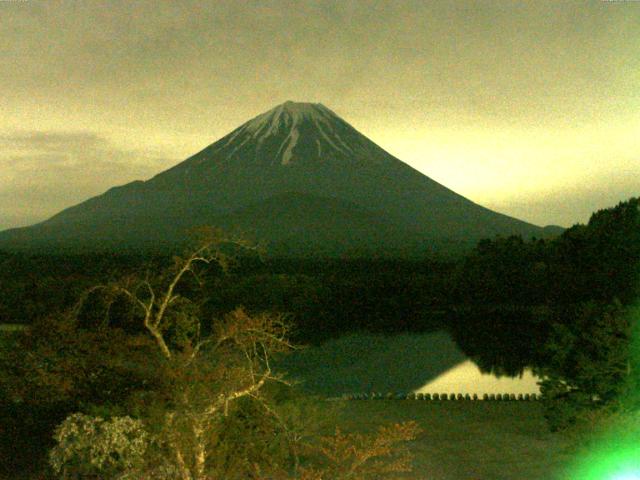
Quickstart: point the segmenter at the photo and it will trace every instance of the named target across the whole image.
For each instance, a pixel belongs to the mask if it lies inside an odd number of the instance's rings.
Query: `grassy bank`
[[[562,469],[570,457],[567,450],[568,442],[562,435],[549,433],[542,414],[542,406],[532,402],[433,402],[380,400],[376,401],[339,401],[341,408],[335,422],[343,431],[355,431],[366,432],[375,431],[379,425],[411,420],[416,420],[424,431],[411,446],[415,459],[414,478],[424,480],[512,480],[528,479],[563,480]]]

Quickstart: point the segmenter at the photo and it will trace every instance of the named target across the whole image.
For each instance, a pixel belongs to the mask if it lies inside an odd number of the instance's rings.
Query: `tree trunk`
[[[175,448],[176,458],[179,468],[181,477],[181,480],[193,480],[191,475],[184,461],[184,458],[180,449],[176,446]]]
[[[196,424],[193,429],[195,445],[194,460],[194,480],[203,480],[205,472],[206,450],[204,435],[204,429],[202,425]]]

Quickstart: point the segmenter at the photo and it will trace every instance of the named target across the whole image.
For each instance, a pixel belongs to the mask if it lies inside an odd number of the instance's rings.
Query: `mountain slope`
[[[339,246],[348,238],[350,244],[380,249],[414,241],[417,236],[433,242],[474,242],[481,238],[514,234],[545,236],[544,229],[489,210],[468,200],[411,168],[376,145],[323,105],[287,102],[252,119],[198,153],[147,181],[138,181],[115,188],[59,213],[43,223],[30,227],[0,232],[0,249],[40,246],[73,247],[142,247],[173,242],[182,237],[186,228],[202,224],[239,225],[264,243],[275,244],[301,231],[310,243],[328,242]],[[297,210],[305,215],[286,215]],[[370,232],[385,232],[372,237]],[[337,207],[340,214],[330,214]]]

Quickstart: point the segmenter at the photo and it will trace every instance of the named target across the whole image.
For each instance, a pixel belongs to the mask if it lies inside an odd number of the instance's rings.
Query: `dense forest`
[[[471,256],[465,258],[459,266],[453,295],[454,315],[449,318],[448,327],[463,350],[485,370],[507,374],[515,374],[531,366],[543,378],[541,389],[547,405],[547,417],[552,430],[571,426],[587,411],[625,406],[631,408],[637,404],[636,393],[640,370],[635,330],[640,317],[637,304],[640,291],[640,201],[636,198],[594,213],[587,225],[573,226],[556,239],[524,241],[517,237],[481,241]]]
[[[444,260],[422,260],[346,258],[312,259],[263,258],[254,255],[234,257],[224,273],[216,265],[200,273],[206,277],[204,296],[206,300],[201,307],[205,317],[224,315],[240,304],[253,311],[275,311],[288,314],[296,326],[296,341],[315,342],[350,331],[364,329],[389,333],[407,330],[424,330],[438,327],[445,306],[450,304],[450,282],[454,277],[455,263]],[[4,292],[0,304],[0,323],[30,324],[48,312],[69,309],[85,290],[94,285],[119,278],[124,274],[157,269],[171,262],[172,255],[149,257],[141,254],[115,255],[47,255],[3,254],[0,260],[0,283]]]
[[[594,213],[587,225],[575,225],[554,239],[495,238],[481,241],[471,253],[457,258],[310,258],[300,259],[264,257],[254,249],[238,250],[221,242],[216,251],[176,285],[176,309],[165,330],[159,329],[155,338],[165,338],[166,352],[193,352],[198,338],[229,338],[260,320],[260,331],[283,345],[244,337],[235,344],[276,350],[289,341],[295,344],[315,343],[350,332],[363,330],[386,333],[448,330],[463,351],[484,370],[514,376],[529,366],[545,379],[541,385],[551,429],[563,429],[577,422],[585,411],[637,404],[633,386],[639,381],[633,348],[635,308],[640,292],[640,199],[633,199]],[[140,419],[151,414],[140,406],[153,396],[155,406],[176,403],[170,391],[183,380],[183,372],[158,375],[167,366],[148,362],[152,324],[138,307],[156,296],[189,257],[177,251],[162,255],[137,253],[57,255],[0,252],[0,323],[29,324],[30,330],[7,335],[0,353],[0,424],[2,431],[0,450],[4,473],[46,463],[54,428],[75,411],[115,419],[125,411]],[[260,404],[243,403],[225,422],[234,422],[235,439],[217,439],[235,447],[244,430],[287,433],[262,418],[259,428],[247,420]],[[274,452],[244,452],[246,458],[266,458]],[[250,369],[264,364],[261,355],[251,359]],[[147,313],[155,315],[160,311],[153,302]],[[279,327],[281,320],[287,324],[286,339]],[[242,466],[234,465],[229,471],[246,473]],[[399,437],[411,438],[410,428]],[[223,336],[218,325],[230,328]],[[283,393],[273,390],[271,401]]]

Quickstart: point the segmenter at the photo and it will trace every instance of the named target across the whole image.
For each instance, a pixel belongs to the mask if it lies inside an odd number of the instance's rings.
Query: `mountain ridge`
[[[288,101],[254,117],[187,159],[145,181],[136,181],[116,187],[69,208],[34,226],[0,232],[0,247],[54,244],[98,244],[128,245],[178,241],[180,231],[196,225],[217,222],[232,224],[231,217],[238,216],[244,226],[263,223],[268,211],[258,205],[263,202],[275,207],[273,198],[288,198],[290,208],[296,209],[290,200],[297,197],[307,215],[332,220],[326,213],[337,207],[336,225],[315,226],[315,235],[324,238],[324,230],[350,229],[347,218],[370,218],[369,227],[360,229],[363,236],[380,228],[388,233],[378,248],[384,248],[384,242],[399,245],[419,234],[427,240],[475,243],[478,239],[500,235],[547,236],[545,229],[498,213],[476,204],[426,176],[396,158],[363,135],[324,105]],[[256,219],[247,219],[247,211],[255,211]],[[268,236],[260,240],[268,244],[277,240]],[[273,231],[286,229],[287,225],[281,222]],[[328,207],[322,206],[321,198],[328,199]],[[353,206],[353,215],[347,214],[348,205]],[[312,229],[304,233],[309,238],[314,236]],[[294,232],[297,227],[292,220],[289,227]],[[318,222],[305,222],[310,227]],[[285,196],[297,192],[298,197]]]

